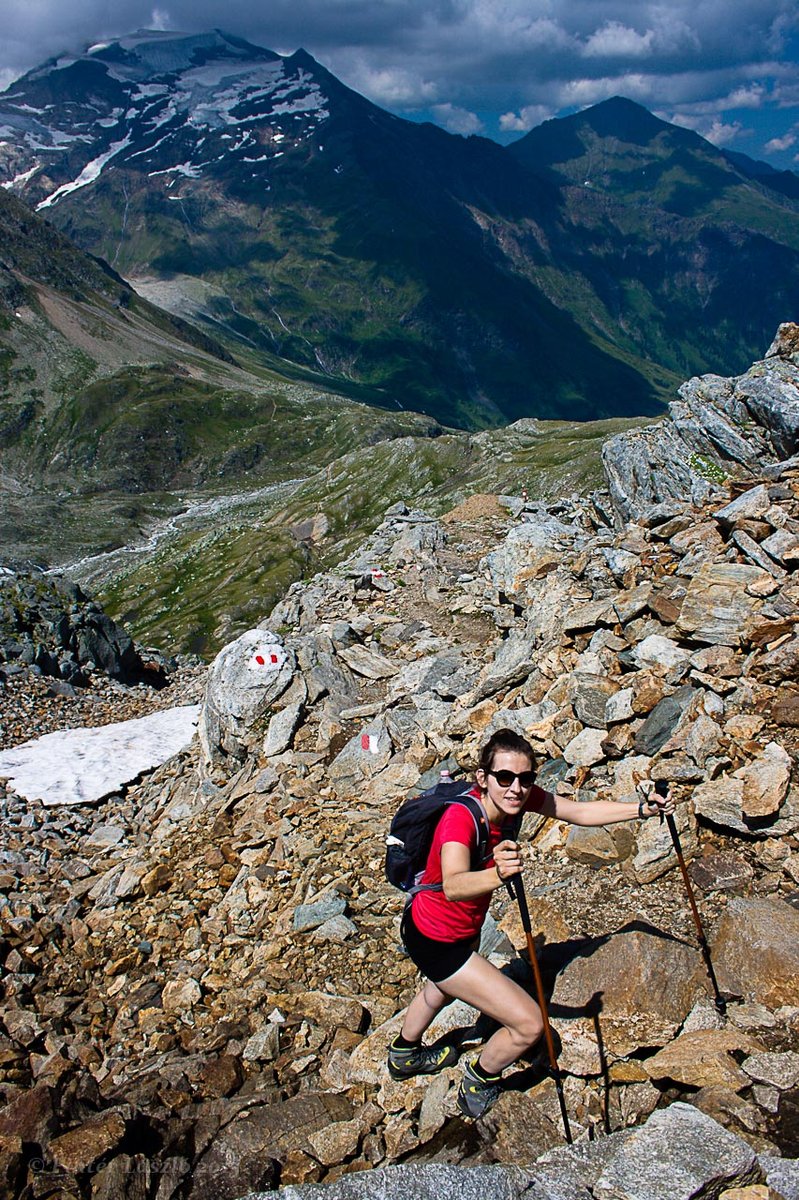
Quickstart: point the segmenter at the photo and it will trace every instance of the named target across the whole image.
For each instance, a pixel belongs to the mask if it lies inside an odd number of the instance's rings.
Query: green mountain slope
[[[353,450],[305,480],[262,495],[244,495],[224,506],[173,522],[156,541],[134,553],[125,551],[87,561],[71,570],[100,595],[109,610],[129,624],[138,637],[162,646],[210,654],[265,616],[292,580],[308,577],[341,561],[380,523],[387,507],[398,501],[421,502],[427,512],[440,515],[476,492],[519,494],[524,485],[531,495],[546,497],[590,489],[601,482],[600,446],[608,437],[638,421],[572,423],[525,421],[472,436],[452,431],[434,440],[408,436]],[[315,520],[318,534],[307,536]]]
[[[415,414],[372,409],[299,379],[291,380],[263,368],[244,370],[201,332],[147,303],[104,264],[90,258],[16,199],[0,189],[0,537],[6,557],[35,559],[50,564],[136,539],[151,521],[185,507],[176,492],[202,489],[211,496],[245,486],[255,488],[309,475],[351,447],[409,435],[436,436],[442,430],[434,420]]]

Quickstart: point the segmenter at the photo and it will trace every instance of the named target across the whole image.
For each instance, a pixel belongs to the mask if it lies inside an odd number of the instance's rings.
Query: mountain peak
[[[0,154],[0,177],[8,189],[22,188],[38,208],[48,208],[112,170],[129,165],[152,176],[161,175],[169,187],[180,178],[204,178],[243,164],[248,179],[265,176],[272,161],[311,136],[329,114],[323,72],[304,49],[287,58],[218,29],[198,34],[146,29],[87,47],[82,53],[50,61],[21,79],[0,97],[0,122],[9,138]]]

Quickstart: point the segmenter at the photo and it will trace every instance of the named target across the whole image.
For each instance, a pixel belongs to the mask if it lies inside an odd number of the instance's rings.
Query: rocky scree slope
[[[726,481],[694,477],[703,495],[650,504],[632,520],[614,510],[610,493],[548,504],[476,495],[440,519],[396,505],[375,534],[335,570],[292,588],[266,621],[224,648],[209,670],[200,746],[183,753],[119,799],[91,810],[45,811],[6,795],[0,909],[4,962],[0,1165],[11,1191],[53,1184],[78,1197],[236,1197],[281,1185],[287,1197],[312,1196],[321,1180],[329,1197],[453,1194],[471,1180],[488,1195],[577,1200],[737,1194],[797,1195],[799,1079],[799,799],[793,769],[799,702],[796,686],[799,536],[799,464],[771,453],[752,470],[728,460]],[[556,1096],[539,1059],[520,1064],[491,1115],[467,1125],[453,1108],[458,1067],[425,1082],[395,1083],[384,1072],[385,1048],[418,981],[396,944],[401,898],[382,880],[382,838],[398,801],[446,763],[466,767],[491,729],[506,725],[526,734],[542,754],[542,782],[567,794],[629,799],[639,776],[669,780],[680,801],[677,820],[722,988],[734,996],[724,1022],[714,1010],[669,837],[655,821],[594,831],[533,822],[525,842],[526,876],[577,1147],[563,1151]],[[499,895],[483,948],[524,980],[518,917]],[[755,376],[799,384],[795,327],[785,327]],[[462,1006],[452,1006],[438,1028],[467,1050],[486,1032]],[[775,427],[740,421],[739,432],[765,446]],[[615,446],[614,462],[633,452],[634,438]],[[479,1168],[475,1176],[454,1173],[453,1163]]]

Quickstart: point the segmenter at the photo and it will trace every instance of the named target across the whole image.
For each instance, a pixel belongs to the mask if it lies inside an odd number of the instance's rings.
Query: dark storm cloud
[[[0,45],[0,81],[7,81],[50,56],[144,26],[196,31],[216,26],[282,53],[304,46],[348,84],[393,111],[431,118],[457,132],[511,137],[552,115],[570,111],[616,94],[628,95],[667,118],[696,129],[720,144],[733,144],[751,154],[771,153],[788,166],[796,149],[799,78],[796,61],[799,14],[793,0],[665,0],[344,0],[162,0],[155,5],[132,0],[110,3],[88,0],[4,0],[4,41]]]

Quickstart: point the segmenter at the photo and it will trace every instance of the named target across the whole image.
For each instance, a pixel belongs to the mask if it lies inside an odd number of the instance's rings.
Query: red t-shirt
[[[437,941],[450,942],[479,935],[493,894],[490,892],[472,899],[459,901],[448,900],[442,891],[421,891],[414,896],[412,904],[413,921],[423,935]],[[476,851],[478,842],[474,819],[464,804],[452,803],[446,809],[436,828],[421,884],[442,883],[441,860],[441,847],[448,842],[458,842],[466,845],[472,857]],[[502,825],[490,823],[487,852],[490,856],[478,869],[485,869],[494,866],[493,850],[502,839]],[[534,785],[522,812],[540,810],[547,795],[546,791]],[[480,799],[479,789],[475,787],[471,794]]]

